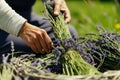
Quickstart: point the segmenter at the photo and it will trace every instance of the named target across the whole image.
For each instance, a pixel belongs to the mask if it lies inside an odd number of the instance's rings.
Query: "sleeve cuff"
[[[18,14],[13,10],[12,9],[5,1],[6,0],[0,0],[0,29],[1,29],[9,33],[17,36],[20,30],[23,25],[27,20]]]

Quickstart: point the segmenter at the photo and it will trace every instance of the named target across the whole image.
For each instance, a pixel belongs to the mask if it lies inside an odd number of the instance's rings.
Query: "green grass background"
[[[119,23],[118,19],[119,19],[118,13],[117,13],[116,9],[116,5],[114,1],[109,1],[109,0],[105,2],[102,2],[98,0],[94,0],[91,2],[87,2],[84,0],[66,0],[68,6],[70,10],[72,19],[70,24],[72,24],[76,29],[79,35],[84,35],[84,34],[93,32],[97,33],[98,31],[96,29],[96,25],[100,25],[104,27],[104,28],[109,31],[118,32],[119,34],[120,30],[115,28],[115,24]],[[44,7],[41,1],[37,0],[33,8],[34,12],[40,15],[44,15],[43,12],[44,11]]]

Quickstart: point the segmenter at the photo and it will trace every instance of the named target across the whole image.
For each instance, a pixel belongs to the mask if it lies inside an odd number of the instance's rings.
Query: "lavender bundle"
[[[119,70],[120,68],[120,35],[116,34],[118,33],[111,32],[107,32],[104,28],[97,26],[97,28],[99,32],[98,36],[97,34],[93,34],[92,33],[93,38],[91,38],[87,37],[83,39],[80,40],[85,41],[82,45],[84,44],[84,51],[88,53],[89,54],[91,54],[94,59],[95,63],[96,63],[96,67],[100,69],[99,70],[103,72],[109,70]],[[91,37],[91,34],[87,34]]]
[[[45,5],[48,17],[50,18],[50,21],[53,27],[54,33],[55,31],[56,39],[57,37],[59,41],[60,39],[61,43],[59,44],[59,48],[60,46],[63,50],[62,53],[59,58],[58,60],[58,64],[62,65],[62,74],[69,75],[90,75],[99,74],[100,72],[94,67],[90,64],[85,61],[81,56],[79,53],[79,51],[77,51],[77,47],[77,46],[80,46],[78,45],[76,46],[75,46],[76,48],[73,48],[75,47],[73,46],[77,44],[75,40],[73,39],[72,39],[71,35],[67,26],[68,25],[64,23],[64,16],[62,14],[56,17],[53,14],[53,8],[50,3],[49,0],[45,3]],[[67,43],[67,47],[66,45]]]

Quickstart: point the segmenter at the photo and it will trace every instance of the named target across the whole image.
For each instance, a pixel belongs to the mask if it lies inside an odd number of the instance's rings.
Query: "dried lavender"
[[[99,72],[96,72],[95,68],[93,66],[92,69],[90,63],[91,64],[96,66],[100,71],[113,70],[119,70],[120,68],[120,35],[119,35],[116,33],[107,32],[107,31],[99,29],[100,34],[95,34],[93,38],[89,36],[92,36],[88,34],[84,37],[81,37],[77,40],[71,39],[73,38],[62,40],[57,39],[56,42],[57,43],[56,47],[52,50],[51,54],[43,55],[40,56],[36,58],[35,54],[25,54],[18,57],[12,57],[9,63],[9,68],[11,65],[11,67],[15,72],[14,76],[14,80],[23,79],[23,80],[26,79],[26,80],[33,79],[33,80],[37,79],[41,79],[46,77],[48,80],[50,77],[50,75],[53,76],[57,76],[52,74],[50,74],[49,75],[50,72],[58,74],[77,75],[78,75],[79,72],[81,75],[90,74],[99,74]],[[9,55],[6,57],[4,54],[3,57],[3,61],[5,64],[8,60]],[[73,54],[77,52],[75,51],[78,51],[80,55],[80,57],[79,57]],[[61,47],[60,48],[60,44],[64,45],[65,48]],[[61,62],[65,62],[63,63],[61,65]],[[89,62],[87,63],[85,61]],[[81,65],[83,66],[78,66]],[[44,73],[49,73],[47,74]],[[46,76],[41,76],[44,75]],[[66,51],[67,49],[67,53]],[[73,60],[74,58],[74,62]],[[83,58],[80,58],[81,57]],[[83,67],[84,66],[86,67]]]
[[[120,39],[120,35],[119,35],[116,33],[111,32],[107,32],[106,30],[101,27],[97,26],[97,28],[99,32],[99,34],[95,34],[91,35],[95,37],[92,38],[90,33],[90,35],[88,34],[86,35],[89,35],[85,37],[80,39],[81,40],[79,41],[83,43],[80,43],[83,47],[81,47],[83,51],[87,53],[88,54],[92,55],[93,58],[95,62],[95,66],[99,69],[99,71],[105,72],[103,71],[110,70],[115,70],[120,69],[120,41],[119,43]]]
[[[13,57],[15,49],[14,48],[14,43],[15,42],[11,41],[11,51],[12,57]]]

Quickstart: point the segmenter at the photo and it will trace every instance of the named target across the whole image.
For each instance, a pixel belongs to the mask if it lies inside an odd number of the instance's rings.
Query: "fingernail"
[[[60,15],[59,14],[59,12],[55,11],[54,14],[56,16]]]
[[[52,43],[51,42],[52,48],[54,48],[54,44]]]
[[[42,52],[44,52],[44,49],[42,49]]]

